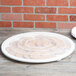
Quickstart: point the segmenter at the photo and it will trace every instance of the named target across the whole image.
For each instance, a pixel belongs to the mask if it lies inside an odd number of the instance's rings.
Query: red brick
[[[70,28],[76,27],[76,23],[58,23],[58,28],[63,29],[67,28],[68,29],[72,29]]]
[[[4,21],[0,21],[0,27],[11,27],[11,22]]]
[[[33,20],[40,21],[44,21],[45,20],[45,16],[43,15],[30,14],[24,14],[24,20]]]
[[[68,16],[66,15],[47,15],[47,21],[68,21]]]
[[[50,22],[36,22],[35,24],[36,28],[56,28],[56,23]]]
[[[22,20],[22,15],[20,14],[2,14],[2,20]]]
[[[10,7],[0,7],[0,13],[10,13],[11,12]]]
[[[35,9],[35,13],[56,13],[56,8],[43,7],[38,7]]]
[[[70,0],[70,5],[72,6],[76,6],[76,0]]]
[[[22,0],[1,0],[1,5],[22,5]]]
[[[22,27],[29,28],[33,28],[34,25],[33,22],[14,22],[14,27]]]
[[[59,13],[62,14],[76,14],[76,8],[59,8]]]
[[[33,8],[31,7],[13,7],[13,12],[16,13],[33,13]]]
[[[24,5],[27,6],[44,6],[45,4],[45,0],[22,0],[24,1]]]
[[[47,0],[47,6],[68,6],[68,0]]]
[[[72,16],[70,16],[70,21],[76,21],[76,15]]]

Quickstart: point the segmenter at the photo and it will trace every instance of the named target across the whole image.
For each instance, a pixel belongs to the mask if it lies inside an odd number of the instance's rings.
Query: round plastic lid
[[[76,38],[76,27],[72,28],[72,29],[71,33],[74,38]]]
[[[43,63],[47,62],[58,61],[66,57],[72,53],[74,51],[75,45],[72,40],[65,36],[59,34],[47,32],[30,32],[28,33],[24,33],[13,36],[9,38],[4,41],[1,47],[3,54],[12,59],[19,61],[33,63]]]

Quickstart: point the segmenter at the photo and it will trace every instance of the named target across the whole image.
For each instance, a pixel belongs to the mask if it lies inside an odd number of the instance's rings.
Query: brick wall
[[[75,24],[76,20],[76,0],[0,0],[0,27],[17,27],[32,28],[55,28],[60,29],[67,28],[69,29],[75,26],[76,26],[76,22]]]

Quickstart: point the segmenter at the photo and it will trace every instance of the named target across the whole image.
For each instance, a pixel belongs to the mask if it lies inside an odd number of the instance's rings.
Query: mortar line
[[[24,14],[22,14],[22,21],[24,21]]]
[[[45,6],[47,6],[47,0],[45,0]]]
[[[70,0],[68,0],[68,3],[69,5],[68,5],[68,8],[70,8]],[[70,15],[68,14],[68,22],[70,22]],[[65,29],[67,29],[65,28]],[[66,30],[65,31],[66,31]]]
[[[22,1],[22,8],[24,5],[23,4],[23,0]]]
[[[51,15],[76,15],[76,14],[62,14],[50,13],[0,13],[1,14],[31,14],[42,15],[48,15],[46,14]]]
[[[70,15],[68,15],[68,22],[70,22]]]
[[[58,22],[56,22],[56,30],[59,31],[58,26]],[[56,15],[60,15],[58,13],[58,9],[59,9],[57,6],[56,11]]]
[[[58,8],[56,8],[56,15],[60,15],[58,13]]]
[[[47,22],[47,15],[45,15],[45,22]]]
[[[33,8],[33,14],[35,14],[35,5]],[[35,21],[33,21],[34,25],[33,29],[35,29]]]
[[[59,8],[62,7],[64,8],[64,7],[67,8],[69,7],[67,6],[24,6],[24,4],[23,7],[56,7],[54,8],[59,7]],[[15,6],[11,6],[12,7],[21,7],[22,5],[13,5]],[[0,5],[0,6],[7,7],[11,7],[9,6],[11,5]],[[76,6],[70,6],[72,8],[76,8]],[[70,3],[68,4],[70,5]]]
[[[11,8],[11,15],[13,13],[12,9],[12,5]]]
[[[13,21],[11,21],[11,26],[12,24],[11,28],[13,29],[14,28],[13,25]]]
[[[24,19],[24,13],[22,13],[22,22]],[[22,1],[22,8],[24,5],[23,4],[23,0]]]
[[[19,21],[26,22],[46,22],[44,21],[38,21],[26,20],[21,21],[23,20],[0,20],[1,21],[16,21],[21,22]],[[69,22],[67,21],[45,21],[48,22]]]
[[[57,31],[59,31],[58,24],[58,22],[56,22],[56,27]]]
[[[15,21],[20,22],[20,21],[25,22],[46,22],[44,21],[38,21],[26,20],[21,21],[23,20],[0,20],[1,21],[7,21],[7,22],[11,21]],[[72,22],[64,21],[45,21],[48,22],[53,22],[51,23],[55,22],[59,22],[60,24],[60,22],[67,23],[76,23],[76,21],[70,21]]]
[[[35,7],[33,7],[33,14],[35,14]]]
[[[35,25],[35,20],[34,23],[34,28],[33,26],[34,30],[36,28]]]
[[[70,0],[68,0],[68,6],[70,9]]]

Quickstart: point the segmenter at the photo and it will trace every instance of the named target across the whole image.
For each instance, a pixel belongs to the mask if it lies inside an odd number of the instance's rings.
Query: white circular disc
[[[24,33],[16,35],[13,36],[9,38],[4,41],[1,47],[3,54],[12,59],[23,62],[38,63],[50,62],[54,61],[58,61],[66,57],[71,54],[74,50],[75,49],[75,45],[72,40],[65,36],[59,34],[47,32],[27,32],[29,33]]]
[[[73,27],[71,33],[74,38],[76,38],[76,27]]]

